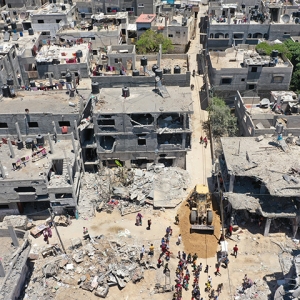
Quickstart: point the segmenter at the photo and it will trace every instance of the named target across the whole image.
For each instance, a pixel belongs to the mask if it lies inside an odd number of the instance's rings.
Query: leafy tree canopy
[[[212,132],[213,136],[217,137],[226,136],[236,136],[238,130],[237,127],[237,122],[236,117],[232,116],[230,110],[230,108],[228,107],[223,99],[217,97],[213,97],[210,102],[208,107],[207,110],[209,113],[209,119]]]
[[[159,45],[162,44],[162,53],[166,53],[174,48],[172,44],[172,42],[169,38],[165,38],[162,33],[158,33],[150,29],[144,33],[140,36],[139,40],[136,43],[137,52],[141,54],[144,54],[154,52],[158,52],[159,50]]]

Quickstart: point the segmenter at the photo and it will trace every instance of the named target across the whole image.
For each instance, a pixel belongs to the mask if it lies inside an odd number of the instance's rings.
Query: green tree
[[[144,54],[154,52],[158,52],[159,50],[159,44],[162,44],[162,53],[166,53],[174,48],[172,44],[172,42],[169,38],[165,38],[162,33],[158,33],[150,29],[144,33],[140,36],[139,40],[136,43],[137,52],[141,54]]]
[[[228,107],[223,99],[217,97],[213,97],[210,102],[208,107],[207,110],[209,113],[209,120],[212,133],[214,137],[229,136],[236,136],[238,130],[236,117],[232,116],[230,110],[230,108]]]
[[[289,51],[289,57],[288,57],[293,65],[293,70],[290,87],[291,89],[292,90],[298,93],[300,92],[300,44],[295,42],[290,39],[284,42],[284,43]]]
[[[289,58],[290,56],[289,50],[285,43],[277,44],[271,44],[267,42],[260,42],[256,47],[257,52],[262,55],[266,55],[270,56],[272,52],[272,50],[278,50],[279,53],[284,55]]]

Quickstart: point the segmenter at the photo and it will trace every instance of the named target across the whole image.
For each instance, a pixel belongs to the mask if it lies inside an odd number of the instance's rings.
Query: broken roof
[[[175,112],[182,113],[186,112],[191,113],[193,112],[191,92],[190,87],[180,87],[176,86],[168,87],[159,87],[163,89],[165,96],[163,97],[158,93],[154,92],[154,81],[153,83],[153,87],[130,87],[130,96],[126,98],[122,97],[122,88],[102,88],[99,95],[94,111],[102,114],[109,113],[109,114],[114,113],[154,113]]]
[[[297,212],[298,210],[294,200],[291,198],[286,198],[284,199],[267,195],[256,195],[254,196],[249,194],[227,193],[223,193],[224,197],[226,197],[232,206],[233,210],[246,210],[252,213],[257,213],[267,218],[292,218],[297,216]]]
[[[79,114],[80,108],[82,101],[80,97],[76,93],[75,96],[70,98],[66,90],[48,91],[44,90],[45,91],[18,91],[16,97],[12,98],[2,98],[0,102],[1,108],[0,114],[25,114],[25,109],[29,109],[30,113],[42,113],[65,114]],[[91,90],[80,90],[79,92],[84,98],[88,98]],[[70,106],[68,102],[72,102],[75,106]]]
[[[300,175],[289,176],[292,167],[300,169],[297,165],[296,158],[299,157],[300,151],[300,147],[296,145],[288,144],[286,153],[284,152],[277,142],[277,136],[273,136],[257,142],[254,137],[225,137],[221,138],[222,147],[228,171],[228,173],[238,176],[244,176],[254,178],[263,182],[271,195],[283,197],[295,196],[299,196],[300,188]]]

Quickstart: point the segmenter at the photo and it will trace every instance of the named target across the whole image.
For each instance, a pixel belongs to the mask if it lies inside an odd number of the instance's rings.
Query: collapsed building
[[[269,98],[242,96],[238,90],[235,100],[235,114],[237,118],[240,134],[242,136],[257,136],[265,134],[273,134],[275,129],[278,124],[282,124],[284,126],[284,130],[283,134],[286,136],[290,134],[296,136],[300,134],[300,125],[299,121],[300,103],[296,94],[292,91],[271,91]]]
[[[287,137],[284,140],[280,134],[277,136],[265,137],[261,136],[257,138],[251,137],[239,137],[221,138],[223,153],[219,159],[221,183],[224,194],[225,223],[229,224],[233,218],[234,223],[240,223],[247,219],[265,219],[265,226],[264,235],[269,235],[270,225],[275,232],[280,221],[290,221],[288,225],[292,225],[293,237],[297,232],[299,224],[299,200],[300,166],[292,159],[299,156],[300,144],[298,137]]]
[[[80,173],[83,167],[80,151],[79,137],[77,129],[85,103],[84,92],[80,90],[79,94],[66,94],[66,90],[60,91],[21,91],[14,98],[4,97],[1,100],[0,129],[0,158],[1,164],[0,215],[34,212],[38,215],[50,206],[59,213],[64,208],[68,208],[72,211],[76,208],[77,204],[80,185]]]
[[[84,159],[88,157],[95,165],[99,162],[94,158],[98,157],[102,166],[116,166],[116,160],[125,167],[145,167],[147,163],[162,163],[167,166],[176,166],[185,169],[186,161],[186,152],[191,148],[191,134],[190,115],[193,114],[190,88],[168,87],[160,86],[155,89],[147,87],[100,89],[96,85],[94,94],[91,98],[91,102],[84,113],[90,121],[79,127]],[[91,116],[86,114],[90,109]]]
[[[0,300],[12,299],[16,299],[20,296],[28,271],[27,259],[31,248],[31,244],[29,243],[28,236],[29,232],[13,228],[11,225],[6,228],[1,228],[0,231],[1,242],[0,249],[1,256],[0,265]]]

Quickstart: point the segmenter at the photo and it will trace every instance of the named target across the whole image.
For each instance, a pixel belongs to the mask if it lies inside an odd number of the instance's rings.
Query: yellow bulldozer
[[[212,202],[208,187],[205,185],[197,184],[188,200],[191,211],[190,214],[190,221],[191,225],[190,230],[191,233],[195,231],[209,231],[214,232],[213,219]]]

